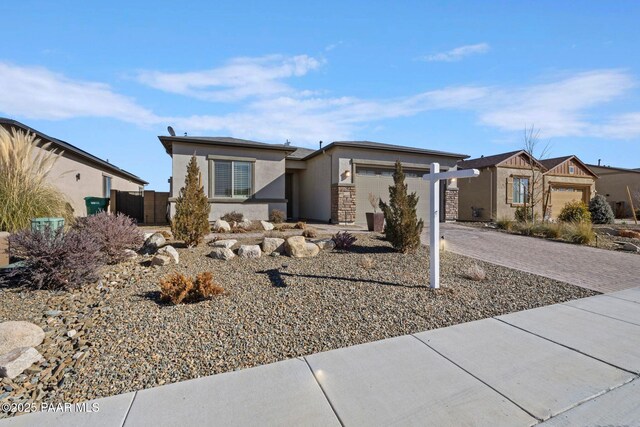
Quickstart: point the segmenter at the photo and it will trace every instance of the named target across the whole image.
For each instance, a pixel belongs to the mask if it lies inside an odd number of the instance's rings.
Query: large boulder
[[[224,247],[217,247],[212,250],[208,255],[210,257],[214,259],[227,260],[231,259],[236,256],[235,255],[231,249]]]
[[[222,247],[230,249],[237,243],[237,240],[233,239],[227,239],[223,240],[219,240],[211,242],[209,245],[213,247]]]
[[[226,221],[221,219],[217,219],[212,226],[212,229],[217,232],[230,232],[231,230],[231,225]]]
[[[172,258],[168,255],[156,255],[152,258],[151,262],[151,266],[163,266],[168,265],[172,262]]]
[[[284,252],[284,246],[285,240],[281,238],[265,237],[262,243],[262,251],[266,254],[270,254],[274,252],[281,254]]]
[[[14,349],[7,353],[0,356],[0,378],[5,377],[12,379],[21,374],[25,370],[34,364],[43,360],[42,356],[34,347],[20,347]]]
[[[0,356],[16,348],[23,347],[35,347],[41,344],[45,337],[45,332],[38,326],[32,323],[24,321],[8,321],[0,323]]]
[[[264,231],[270,231],[274,229],[274,225],[272,223],[262,220],[261,219],[260,223]]]
[[[239,257],[248,258],[258,258],[261,256],[262,252],[259,245],[242,245],[238,250],[238,255]]]
[[[324,238],[326,239],[321,239],[311,240],[311,242],[317,245],[320,249],[320,250],[324,250],[329,251],[334,249],[335,247],[335,242],[330,238]]]
[[[161,233],[154,233],[146,239],[142,249],[143,252],[147,254],[153,254],[157,252],[159,248],[165,244],[166,240]]]
[[[169,245],[170,246],[165,246],[159,249],[158,251],[158,255],[165,255],[171,257],[171,258],[175,264],[179,264],[179,255],[177,251],[174,247]]]
[[[289,256],[298,258],[311,257],[318,255],[320,248],[316,244],[309,242],[302,236],[292,236],[287,239],[285,243],[285,248],[286,252]]]

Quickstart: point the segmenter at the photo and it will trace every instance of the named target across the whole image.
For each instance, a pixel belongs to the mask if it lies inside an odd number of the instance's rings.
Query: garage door
[[[389,192],[389,186],[393,185],[393,169],[358,166],[356,169],[356,176],[355,180],[356,190],[356,224],[366,224],[366,212],[373,212],[369,199],[370,193],[381,198],[383,201],[388,202]],[[407,183],[409,193],[416,192],[419,197],[417,208],[417,217],[423,219],[426,226],[429,221],[429,195],[428,191],[429,183],[421,178],[425,171],[405,170],[405,182]]]
[[[569,187],[552,187],[550,199],[551,207],[551,218],[556,219],[564,207],[567,203],[577,201],[583,201],[585,200],[583,188]]]

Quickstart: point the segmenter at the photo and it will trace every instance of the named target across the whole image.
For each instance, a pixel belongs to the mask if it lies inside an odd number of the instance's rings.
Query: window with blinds
[[[252,195],[252,184],[253,180],[252,171],[252,162],[216,160],[212,162],[214,167],[213,179],[214,197],[232,197],[247,198]]]

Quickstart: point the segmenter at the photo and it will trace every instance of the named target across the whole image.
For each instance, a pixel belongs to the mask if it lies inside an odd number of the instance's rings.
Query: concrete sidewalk
[[[21,416],[0,422],[0,427],[45,425],[68,426],[96,426],[301,425],[452,425],[527,426],[542,423],[553,426],[584,425],[640,425],[640,288],[623,291],[449,327],[326,352],[245,370],[212,376],[97,400],[99,413],[39,413]]]

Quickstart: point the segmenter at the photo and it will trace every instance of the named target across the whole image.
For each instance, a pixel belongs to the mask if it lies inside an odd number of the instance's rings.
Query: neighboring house
[[[481,172],[478,177],[459,180],[457,184],[459,190],[458,219],[466,221],[488,221],[503,218],[514,218],[516,209],[530,203],[528,196],[532,185],[534,190],[535,214],[540,218],[544,216],[554,220],[566,203],[575,200],[583,200],[586,204],[595,193],[595,181],[597,177],[590,169],[575,156],[569,156],[539,161],[523,150],[518,150],[500,154],[461,161],[457,164],[459,169],[477,169]]]
[[[111,197],[111,190],[143,192],[144,186],[148,183],[140,178],[104,160],[98,158],[81,149],[66,142],[49,136],[17,121],[0,117],[0,125],[10,132],[14,129],[26,131],[36,135],[41,140],[37,152],[43,144],[50,143],[48,150],[55,150],[58,154],[58,158],[49,176],[50,181],[62,192],[73,209],[75,216],[86,216],[86,210],[85,197]]]
[[[160,136],[160,140],[172,159],[171,198],[171,214],[175,213],[175,201],[184,182],[187,165],[192,155],[196,155],[202,175],[202,182],[211,205],[210,221],[215,220],[226,213],[235,210],[252,219],[267,219],[274,208],[286,212],[288,217],[334,223],[366,224],[365,213],[373,211],[369,203],[369,192],[387,201],[389,186],[393,184],[392,176],[396,159],[404,165],[409,190],[419,193],[418,216],[428,222],[428,185],[421,177],[429,171],[430,162],[439,162],[444,171],[456,166],[456,162],[468,156],[418,148],[365,141],[337,141],[315,150],[287,145],[271,144],[226,137]],[[443,220],[445,211],[454,216],[458,189],[448,189],[440,210]],[[446,200],[450,200],[450,206],[446,206]]]
[[[630,193],[635,209],[640,208],[640,169],[628,169],[608,166],[594,165],[588,165],[590,169],[597,173],[599,178],[596,183],[596,189],[599,194],[604,196],[611,205],[617,218],[628,218],[632,217],[631,206],[629,198]]]

